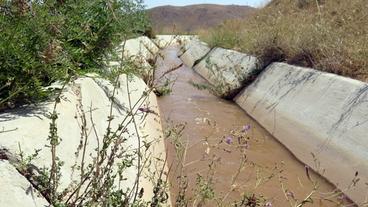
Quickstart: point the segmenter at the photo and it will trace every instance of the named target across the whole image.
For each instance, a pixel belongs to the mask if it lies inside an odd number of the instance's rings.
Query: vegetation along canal
[[[218,98],[205,89],[206,81],[196,74],[192,69],[185,66],[178,57],[178,48],[170,47],[163,50],[156,63],[157,68],[155,74],[158,84],[172,85],[170,94],[160,97],[158,101],[166,139],[166,146],[168,153],[168,165],[170,169],[170,189],[172,203],[177,206],[182,206],[186,203],[195,206],[230,206],[237,202],[238,206],[249,206],[253,203],[259,203],[255,206],[332,206],[353,205],[330,184],[299,161],[283,146],[233,102]]]

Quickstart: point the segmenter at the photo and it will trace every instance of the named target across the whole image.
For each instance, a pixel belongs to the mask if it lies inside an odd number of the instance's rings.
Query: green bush
[[[62,79],[77,73],[92,70],[99,70],[104,67],[107,55],[114,55],[113,49],[126,38],[145,32],[148,23],[141,0],[48,0],[44,1],[38,0],[6,0],[0,2],[0,110],[6,108],[25,103],[37,101],[47,97],[48,91],[44,91],[44,86],[50,85],[53,81]]]

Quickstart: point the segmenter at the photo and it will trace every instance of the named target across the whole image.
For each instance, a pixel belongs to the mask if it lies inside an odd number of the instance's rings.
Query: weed
[[[340,1],[332,0],[326,0],[322,1],[316,0],[272,0],[269,4],[255,12],[252,16],[244,20],[231,20],[224,23],[220,26],[209,31],[201,31],[201,38],[214,47],[218,46],[237,50],[260,57],[263,61],[265,65],[275,61],[285,61],[291,64],[308,67],[313,67],[320,70],[346,76],[364,81],[368,81],[368,62],[366,58],[368,54],[368,31],[366,26],[368,6],[365,0]]]
[[[115,47],[122,42],[124,38],[143,33],[148,23],[143,10],[143,6],[141,0],[125,0],[121,1],[113,0],[100,0],[60,1],[56,0],[46,1],[6,0],[0,2],[0,109],[13,108],[21,104],[43,100],[47,98],[51,91],[43,89],[57,80],[64,80],[70,76],[89,71],[100,71],[106,67],[105,60],[109,56],[113,55]]]

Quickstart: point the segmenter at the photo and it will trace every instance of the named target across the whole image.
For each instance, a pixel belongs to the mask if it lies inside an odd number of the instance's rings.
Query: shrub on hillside
[[[268,5],[258,11],[251,17],[245,20],[234,20],[226,22],[222,25],[210,31],[202,32],[201,36],[203,40],[209,43],[213,46],[219,46],[239,50],[246,53],[259,56],[267,64],[273,61],[285,61],[289,63],[303,66],[312,67],[321,70],[358,79],[364,81],[368,81],[368,29],[367,25],[368,19],[368,6],[367,1],[363,0],[342,1],[336,0],[272,0]]]
[[[68,75],[88,70],[99,69],[105,66],[106,55],[114,55],[113,50],[124,38],[128,38],[136,34],[145,32],[147,22],[141,0],[51,0],[46,1],[6,0],[0,3],[0,110],[17,104],[39,100],[46,97],[47,93],[43,88],[56,80],[64,78]]]

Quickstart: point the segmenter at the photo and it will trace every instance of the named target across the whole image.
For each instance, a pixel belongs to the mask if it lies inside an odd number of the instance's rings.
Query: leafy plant
[[[106,60],[117,55],[114,50],[123,40],[145,32],[147,27],[148,23],[141,0],[82,0],[78,1],[72,0],[49,0],[45,1],[37,0],[33,1],[23,0],[5,0],[0,2],[0,110],[7,108],[12,108],[20,104],[34,102],[47,98],[50,91],[43,88],[58,80],[62,80],[71,75],[93,70],[98,72],[106,68]]]

